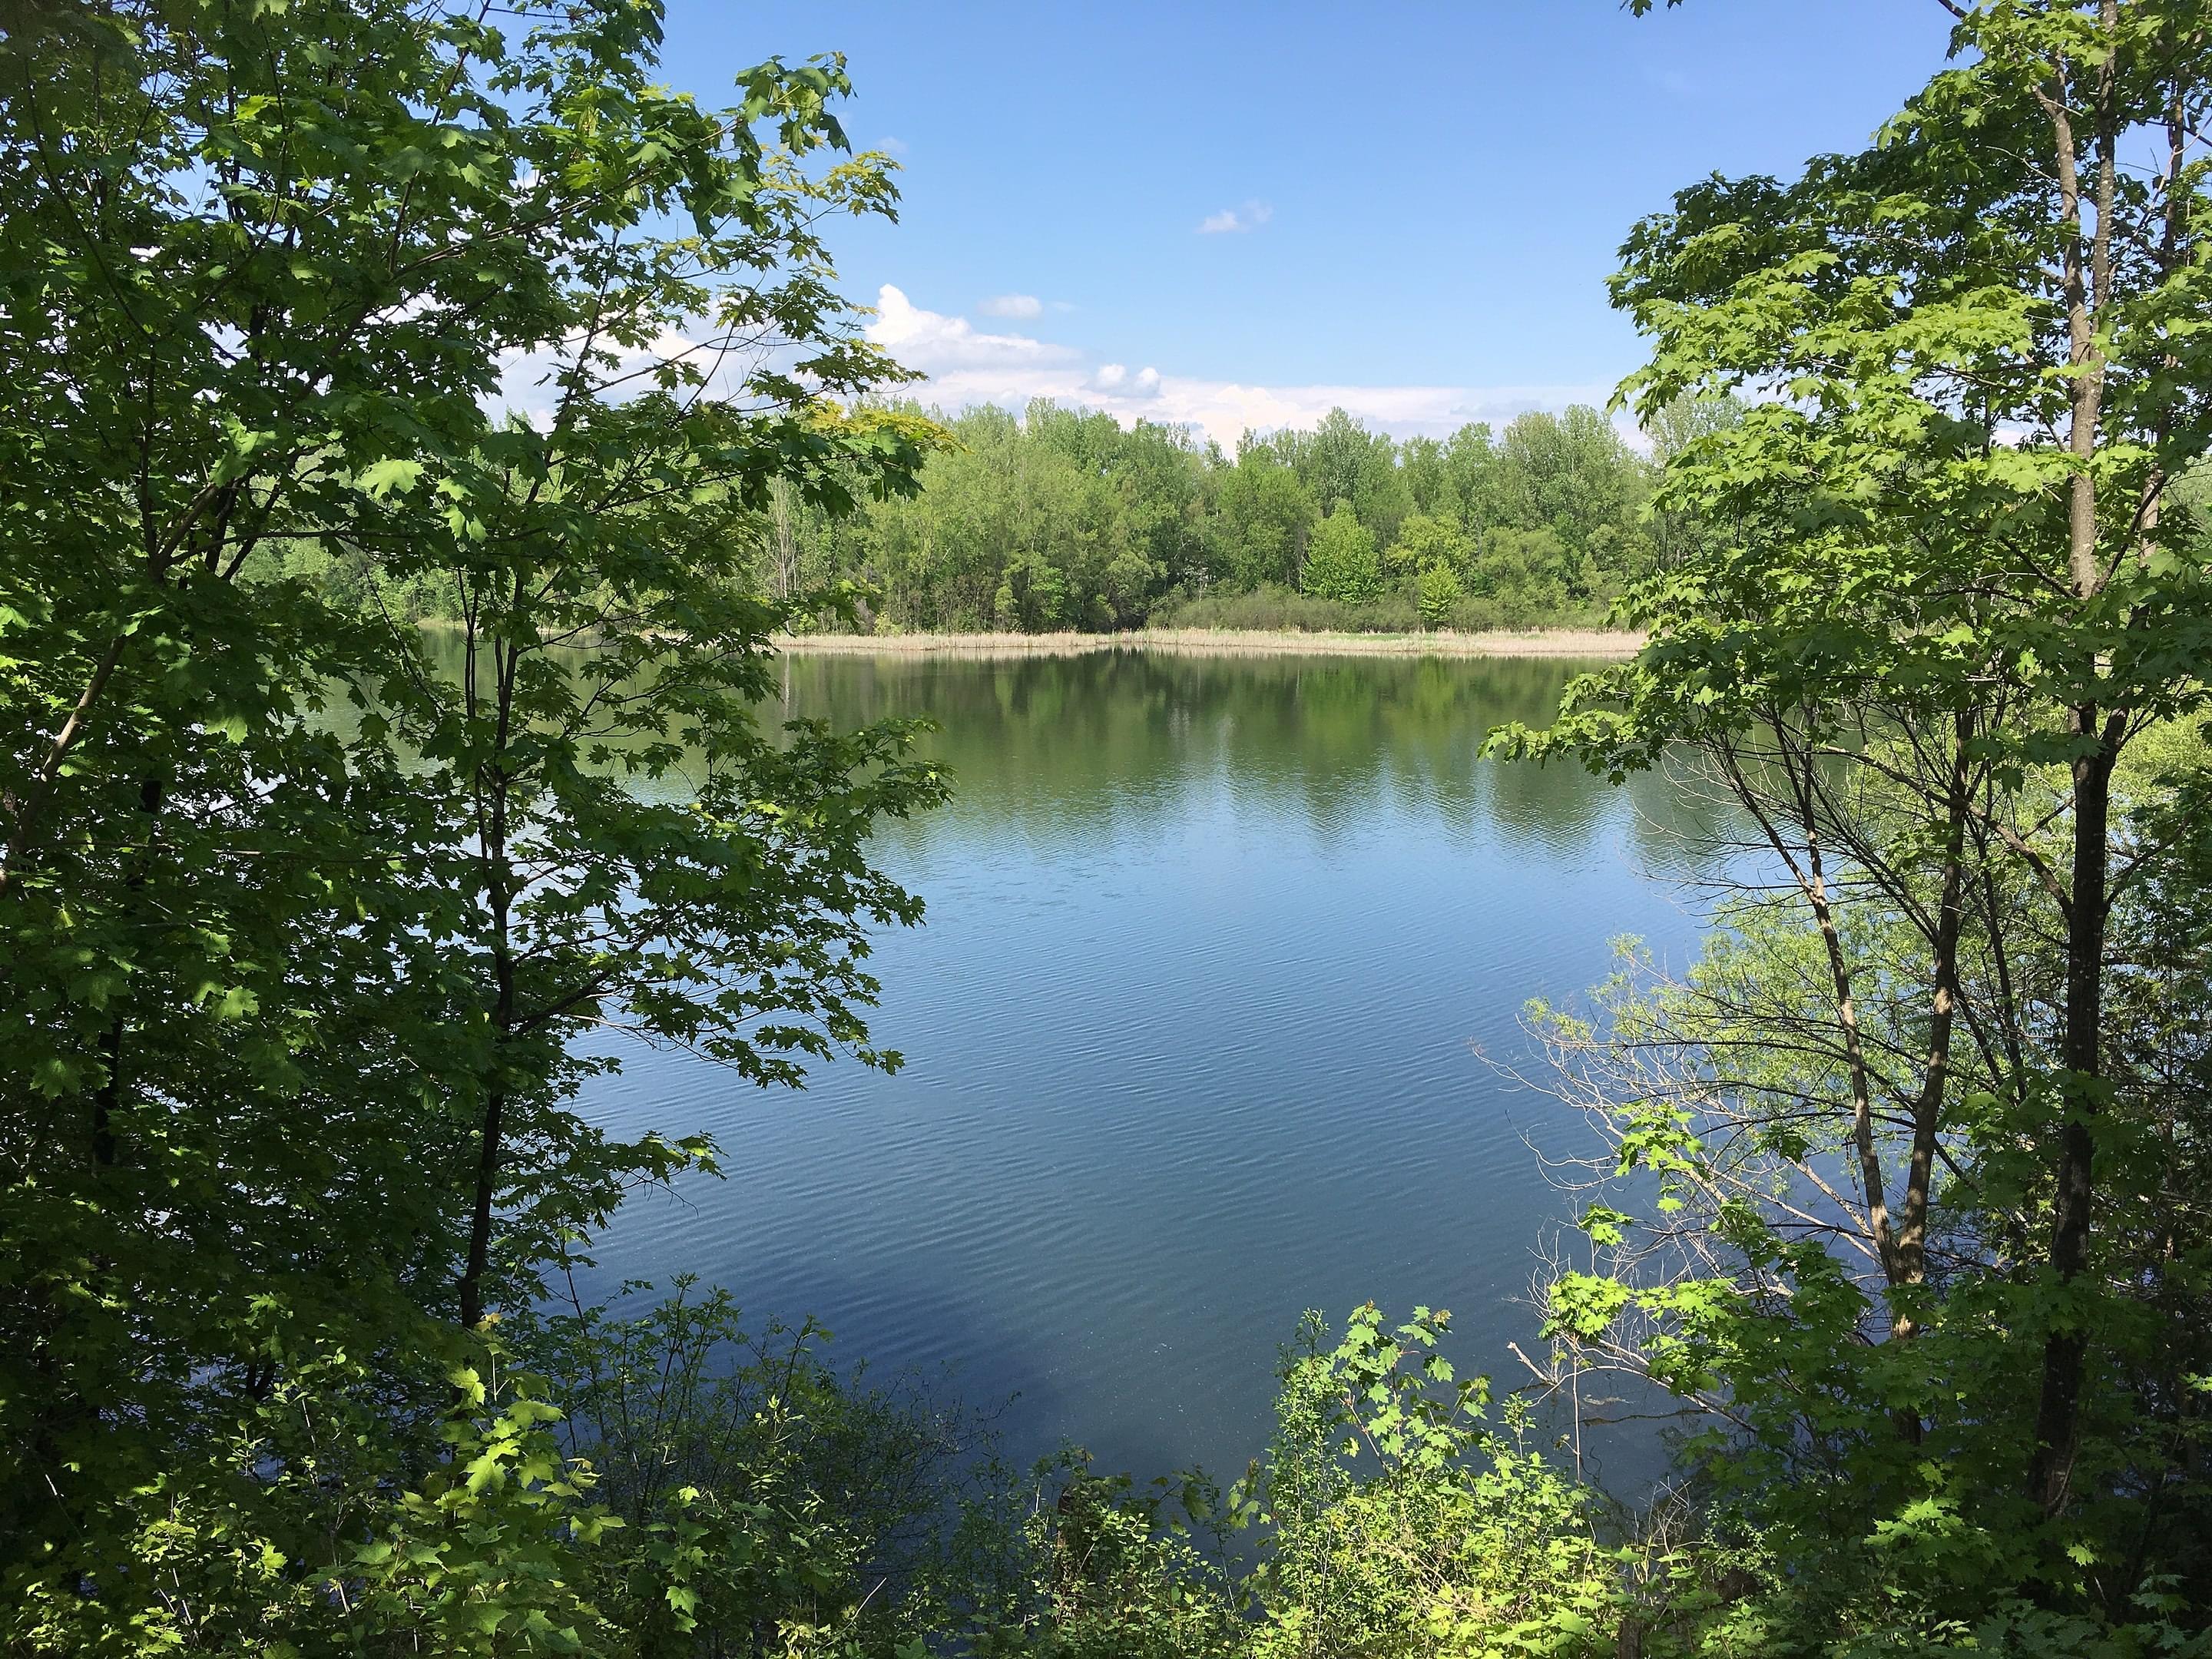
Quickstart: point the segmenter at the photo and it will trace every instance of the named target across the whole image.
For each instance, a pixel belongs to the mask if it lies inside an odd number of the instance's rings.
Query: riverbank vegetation
[[[1956,54],[1873,148],[1777,180],[1706,181],[1632,232],[1614,289],[1653,350],[1626,392],[1665,463],[1655,476],[1594,412],[1400,446],[1339,418],[1214,457],[1171,433],[1048,408],[958,416],[948,450],[834,291],[825,227],[896,207],[886,164],[844,152],[838,62],[763,64],[721,112],[658,88],[656,10],[611,1],[491,15],[389,0],[296,0],[285,9],[88,2],[11,11],[0,40],[0,214],[5,216],[0,660],[9,732],[0,775],[0,1643],[16,1654],[1370,1656],[2205,1652],[2212,1643],[2212,815],[2203,470],[2212,440],[2207,164],[2212,24],[2186,0],[2039,0],[1960,9]],[[1234,1482],[1001,1465],[983,1421],[686,1281],[627,1316],[564,1296],[623,1195],[720,1160],[681,1126],[617,1142],[579,1109],[609,1027],[702,1053],[771,1088],[821,1063],[899,1064],[870,1041],[869,934],[922,914],[869,860],[872,830],[945,799],[904,720],[763,731],[779,634],[834,616],[905,626],[1117,627],[1270,587],[1350,609],[1601,605],[1649,641],[1494,746],[1613,777],[1665,765],[1713,797],[1716,932],[1702,961],[1674,977],[1632,952],[1584,1003],[1531,1010],[1541,1083],[1591,1115],[1588,1190],[1539,1290],[1548,1344],[1529,1357],[1457,1354],[1446,1315],[1364,1309],[1287,1334],[1276,1437]],[[1583,1414],[1668,1419],[1677,1478],[1661,1495],[1603,1492],[1575,1462]],[[441,665],[409,612],[422,593],[451,597]]]
[[[1142,629],[1378,634],[1596,626],[1626,585],[1682,557],[1694,531],[1679,514],[1649,511],[1656,468],[1596,409],[1526,413],[1499,428],[1470,424],[1445,439],[1392,440],[1338,409],[1311,429],[1246,434],[1233,457],[1184,429],[1141,422],[1126,429],[1110,416],[1036,400],[1019,417],[990,404],[948,412],[905,402],[862,406],[941,434],[908,492],[865,500],[857,511],[827,510],[780,486],[746,519],[756,548],[748,574],[758,592],[790,599],[849,584],[859,592],[853,608],[803,616],[804,630],[868,634],[1109,633]],[[1738,417],[1735,400],[1720,395],[1655,415],[1650,424],[1659,459],[1698,431]],[[459,600],[442,582],[386,583],[380,601],[404,614],[453,619]],[[296,560],[342,591],[357,591],[357,572],[302,550]]]
[[[1643,643],[1640,635],[1618,629],[1429,630],[1411,633],[1332,632],[1291,629],[1269,630],[1231,626],[1214,628],[1152,628],[1121,633],[1015,633],[900,634],[812,633],[788,635],[779,645],[789,654],[890,658],[939,655],[963,658],[1066,656],[1132,650],[1194,655],[1310,656],[1534,657],[1590,659],[1630,655]]]
[[[1246,434],[1233,456],[1183,430],[1037,402],[1018,417],[988,405],[935,416],[952,441],[924,463],[917,490],[841,520],[804,510],[774,513],[764,530],[760,580],[776,592],[850,579],[871,586],[860,620],[878,631],[1104,631],[1152,627],[1395,632],[1595,623],[1625,584],[1677,555],[1683,532],[1669,518],[1646,514],[1655,469],[1598,410],[1526,413],[1498,429],[1470,424],[1446,439],[1392,440],[1336,410],[1311,429]]]

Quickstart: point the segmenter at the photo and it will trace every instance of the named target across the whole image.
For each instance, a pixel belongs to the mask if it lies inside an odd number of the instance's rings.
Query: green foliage
[[[853,526],[851,552],[802,554],[823,576],[862,574],[880,590],[887,618],[901,626],[1000,627],[1024,631],[1115,627],[1138,612],[1169,558],[1184,559],[1182,515],[1171,504],[1139,495],[1162,471],[1153,440],[1166,440],[1170,477],[1180,452],[1170,434],[1144,431],[1126,437],[1113,422],[1037,406],[1027,431],[995,408],[974,410],[949,423],[954,447],[927,463],[919,495],[885,502]],[[1109,452],[1101,462],[1085,459],[1091,450]]]
[[[1412,633],[1422,621],[1416,605],[1400,593],[1387,592],[1370,604],[1352,605],[1271,585],[1249,591],[1211,589],[1202,594],[1163,602],[1148,617],[1148,625],[1158,629],[1216,629],[1280,632]]]
[[[1503,1435],[1484,1425],[1487,1379],[1458,1377],[1439,1347],[1449,1316],[1424,1309],[1393,1329],[1371,1305],[1354,1312],[1337,1347],[1324,1352],[1318,1316],[1310,1315],[1285,1370],[1277,1437],[1254,1490],[1259,1516],[1273,1528],[1254,1577],[1262,1618],[1248,1651],[1256,1656],[1468,1656],[1599,1652],[1611,1637],[1618,1564],[1594,1532],[1590,1492],[1524,1448],[1528,1419],[1517,1400],[1509,1401]]]
[[[1429,627],[1448,626],[1458,614],[1468,596],[1457,568],[1448,563],[1432,565],[1420,570],[1416,580],[1418,605],[1423,623]]]
[[[1196,1474],[1135,1491],[1126,1479],[1100,1480],[1079,1463],[1065,1474],[1050,1522],[1035,1531],[1045,1595],[1030,1650],[1040,1654],[1220,1656],[1220,1659],[1488,1659],[1488,1656],[1609,1653],[1625,1607],[1624,1553],[1597,1540],[1593,1494],[1526,1448],[1529,1418],[1517,1400],[1507,1402],[1503,1432],[1486,1425],[1487,1382],[1459,1377],[1440,1348],[1449,1316],[1425,1310],[1393,1328],[1371,1305],[1354,1312],[1338,1346],[1327,1347],[1322,1316],[1309,1313],[1283,1363],[1276,1435],[1266,1455],[1225,1494]]]
[[[1565,544],[1549,529],[1520,531],[1500,529],[1491,533],[1467,574],[1470,592],[1495,603],[1515,622],[1523,622],[1558,611],[1567,604],[1571,558]]]
[[[1216,517],[1212,529],[1216,551],[1210,562],[1212,574],[1227,586],[1249,591],[1270,584],[1292,586],[1303,560],[1305,544],[1319,515],[1313,500],[1294,469],[1281,464],[1270,450],[1251,447],[1240,453],[1236,465],[1218,470]]]
[[[1638,538],[1639,514],[1651,486],[1648,471],[1628,450],[1615,426],[1597,410],[1575,405],[1558,417],[1537,412],[1516,418],[1502,434],[1489,489],[1498,506],[1487,523],[1526,531],[1549,531],[1577,563],[1590,559],[1634,572],[1638,562],[1616,556],[1620,541]]]
[[[1462,603],[1433,580],[1428,625],[1472,628],[1598,620],[1610,598],[1657,557],[1648,465],[1594,410],[1521,416],[1495,441],[1488,427],[1399,444],[1334,410],[1313,430],[1247,435],[1233,460],[1182,430],[1141,422],[1126,431],[1110,417],[1039,399],[1018,420],[994,406],[935,416],[952,441],[926,461],[918,494],[868,503],[859,516],[841,516],[779,497],[749,520],[756,583],[770,594],[796,594],[849,580],[863,590],[859,625],[887,631],[1118,629],[1150,626],[1376,628],[1364,606],[1395,606],[1408,630],[1420,621],[1419,573],[1449,566],[1481,605]],[[1323,549],[1322,586],[1309,570],[1316,538],[1358,526],[1382,556],[1353,551],[1342,580],[1334,573],[1346,549]],[[425,591],[400,590],[392,601],[447,615],[452,605]],[[1286,591],[1334,606],[1310,613],[1273,602]],[[1519,539],[1533,534],[1546,555],[1536,569]],[[816,627],[852,626],[832,608],[813,618]],[[1675,541],[1691,532],[1669,520]]]
[[[1968,9],[1946,69],[1865,155],[1822,159],[1796,182],[1709,180],[1632,234],[1614,292],[1656,345],[1631,387],[1664,476],[1589,409],[1399,445],[1343,413],[1220,453],[1178,431],[1041,404],[933,423],[875,395],[899,380],[835,290],[822,225],[896,202],[881,157],[838,159],[842,64],[762,64],[718,112],[656,84],[657,6],[600,0],[509,15],[374,0],[84,3],[12,8],[0,46],[0,1644],[14,1653],[1462,1656],[1527,1653],[2203,1652],[2212,1518],[2212,781],[2200,728],[2212,639],[2203,531],[2210,27],[2187,0],[2021,1]],[[872,831],[944,796],[906,725],[757,726],[777,631],[819,625],[1123,629],[1164,613],[1455,626],[1587,615],[1614,599],[1652,644],[1499,746],[1625,772],[1689,764],[1742,815],[1711,947],[1679,981],[1632,955],[1586,1012],[1535,1012],[1561,1080],[1605,1137],[1583,1218],[1589,1261],[1548,1285],[1549,1393],[1607,1371],[1684,1409],[1686,1504],[1627,1519],[1531,1447],[1533,1408],[1455,1373],[1442,1313],[1357,1311],[1334,1349],[1312,1316],[1284,1363],[1275,1440],[1240,1483],[1099,1477],[1073,1452],[1016,1481],[958,1412],[829,1364],[816,1327],[746,1328],[720,1292],[623,1318],[544,1300],[627,1191],[716,1164],[702,1136],[612,1140],[574,1109],[612,1027],[782,1086],[836,1055],[895,1066],[869,1040],[869,931],[921,913],[867,859]],[[1340,696],[1353,742],[1388,708],[1301,670],[1301,698]],[[2147,134],[2169,146],[2148,174],[2118,161]]]
[[[497,1388],[473,1369],[453,1373],[461,1407],[441,1431],[446,1459],[383,1508],[369,1542],[358,1544],[325,1575],[325,1593],[352,1631],[374,1640],[405,1639],[415,1651],[441,1655],[498,1655],[525,1649],[576,1653],[613,1650],[621,1638],[591,1597],[599,1573],[598,1548],[623,1523],[589,1498],[592,1474],[564,1459],[547,1427],[562,1415],[526,1378]]]
[[[888,1653],[926,1632],[960,1622],[984,1585],[1015,1572],[1018,1543],[1003,1502],[1010,1485],[984,1427],[908,1376],[877,1385],[861,1367],[841,1372],[828,1361],[829,1334],[814,1324],[745,1326],[730,1297],[679,1279],[672,1296],[630,1319],[589,1308],[531,1319],[514,1341],[567,1408],[554,1432],[570,1466],[592,1471],[594,1498],[621,1531],[602,1569],[628,1651],[676,1653],[738,1650],[769,1629],[797,1650]]]
[[[1415,513],[1401,521],[1397,538],[1385,554],[1385,562],[1394,574],[1419,573],[1443,569],[1462,574],[1472,567],[1477,551],[1471,538],[1454,520]]]
[[[1039,1467],[1039,1501],[1023,1534],[1027,1583],[1016,1616],[984,1632],[974,1647],[979,1656],[1006,1652],[1076,1659],[1228,1659],[1243,1650],[1236,1575],[1220,1550],[1235,1517],[1222,1511],[1220,1493],[1201,1476],[1158,1480],[1139,1490],[1127,1475],[1097,1476],[1081,1452],[1069,1452]]]
[[[1313,596],[1349,605],[1366,604],[1379,597],[1382,586],[1382,571],[1373,532],[1358,520],[1349,500],[1340,498],[1332,511],[1314,530],[1301,575],[1302,590]]]
[[[2207,1176],[2190,949],[2198,833],[2169,814],[2197,791],[2185,766],[2148,765],[2136,746],[2204,708],[2212,606],[2191,478],[2212,436],[2202,394],[2207,167],[2191,124],[2212,83],[2202,9],[2155,0],[2090,6],[2051,2],[1964,8],[1947,68],[1863,154],[1817,159],[1795,182],[1708,180],[1633,231],[1613,290],[1655,347],[1626,389],[1662,451],[1660,568],[1619,605],[1652,639],[1638,659],[1577,684],[1549,732],[1501,733],[1501,750],[1575,758],[1610,776],[1660,763],[1688,769],[1741,812],[1733,890],[1704,960],[1679,982],[1632,963],[1587,1018],[1539,1014],[1570,1094],[1604,1127],[1615,1187],[1589,1214],[1594,1266],[1555,1279],[1552,1333],[1567,1362],[1621,1372],[1675,1395],[1705,1423],[1684,1447],[1722,1532],[1757,1539],[1776,1573],[1731,1619],[1775,1646],[1850,1652],[1990,1644],[2129,1650],[2202,1645],[2202,1597],[2160,1598],[2204,1578],[2207,1285],[2198,1249]],[[1682,401],[1748,386],[1778,396],[1709,418]],[[2160,135],[2157,169],[2128,173],[2117,155],[2141,134]]]
[[[840,64],[763,64],[719,112],[657,86],[658,9],[592,3],[492,21],[394,0],[319,0],[283,8],[78,3],[13,10],[0,43],[0,214],[5,214],[0,664],[10,733],[0,755],[0,1643],[14,1651],[341,1650],[376,1626],[442,1651],[605,1645],[583,1478],[546,1450],[542,1398],[489,1376],[485,1316],[526,1301],[629,1189],[713,1161],[708,1142],[668,1134],[618,1144],[574,1114],[578,1031],[610,1024],[705,1051],[764,1084],[840,1051],[890,1065],[866,1039],[867,928],[919,913],[863,856],[872,822],[936,800],[942,782],[904,757],[906,729],[757,731],[749,714],[791,605],[752,594],[744,527],[782,495],[827,513],[909,487],[932,434],[912,419],[836,404],[896,377],[830,285],[823,226],[894,201],[879,158],[836,159]],[[446,674],[390,601],[428,592],[461,619]],[[743,376],[709,373],[736,338],[775,347]]]

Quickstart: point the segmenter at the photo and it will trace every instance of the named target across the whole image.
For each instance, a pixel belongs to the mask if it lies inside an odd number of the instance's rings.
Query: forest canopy
[[[1125,428],[1112,416],[1040,399],[1018,416],[993,404],[947,412],[908,402],[883,408],[945,434],[921,465],[915,492],[868,500],[854,514],[824,510],[779,489],[748,522],[757,551],[750,574],[764,592],[792,597],[854,583],[864,592],[854,616],[825,615],[811,625],[883,632],[1110,632],[1150,626],[1332,627],[1363,631],[1518,627],[1599,621],[1625,586],[1682,555],[1686,522],[1649,511],[1658,461],[1627,441],[1615,420],[1589,406],[1523,413],[1498,428],[1471,423],[1445,438],[1392,438],[1334,409],[1313,428],[1245,434],[1232,457],[1185,428],[1141,421]],[[422,583],[401,599],[416,615],[453,616],[453,594]],[[1698,412],[1706,423],[1735,418],[1739,405],[1722,397]],[[1659,457],[1680,419],[1654,422]]]
[[[1598,410],[1521,415],[1499,429],[1469,424],[1446,438],[1391,439],[1335,409],[1313,428],[1246,434],[1232,457],[1183,429],[1142,422],[1125,429],[1110,416],[1042,400],[1017,417],[992,406],[938,416],[954,443],[926,461],[915,495],[876,503],[846,520],[802,512],[764,538],[778,553],[787,535],[797,584],[854,578],[872,585],[875,626],[899,629],[1117,630],[1154,623],[1323,618],[1352,628],[1413,625],[1425,574],[1442,573],[1449,598],[1425,609],[1431,624],[1474,628],[1596,618],[1620,588],[1664,556],[1665,531],[1644,521],[1654,470]]]

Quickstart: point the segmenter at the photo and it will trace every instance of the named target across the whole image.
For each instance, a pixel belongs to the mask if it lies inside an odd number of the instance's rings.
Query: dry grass
[[[1494,630],[1477,633],[1369,634],[1185,629],[1109,634],[1054,633],[1036,635],[1001,633],[799,635],[781,640],[782,648],[792,652],[883,655],[936,654],[975,659],[1076,655],[1109,650],[1146,650],[1190,654],[1331,654],[1391,656],[1620,658],[1633,654],[1644,642],[1640,634],[1596,629]]]

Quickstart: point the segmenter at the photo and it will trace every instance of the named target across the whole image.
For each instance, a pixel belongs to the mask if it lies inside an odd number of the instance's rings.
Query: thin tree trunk
[[[789,511],[787,483],[780,476],[771,483],[771,495],[775,523],[775,598],[787,601],[798,587],[798,556]]]
[[[2112,752],[2102,744],[2096,753],[2075,763],[2072,896],[2066,938],[2066,998],[2061,1048],[2065,1109],[2056,1185],[2050,1265],[2061,1286],[2071,1286],[2087,1266],[2087,1246],[2094,1211],[2094,1119],[2100,1109],[2100,1033]],[[2086,1334],[2078,1320],[2062,1311],[2046,1339],[2030,1479],[2031,1493],[2049,1516],[2060,1513],[2069,1502],[2073,1461],[2078,1447],[2080,1408],[2086,1355]],[[2078,712],[2084,723],[2094,717],[2094,707]]]
[[[96,1171],[112,1169],[118,1161],[119,1149],[115,1123],[122,1105],[122,1076],[126,1024],[126,1011],[119,1000],[113,1018],[102,1035],[101,1048],[105,1075],[94,1097],[90,1124],[91,1163]],[[166,792],[161,778],[150,774],[141,778],[138,808],[143,820],[144,843],[136,855],[125,886],[128,908],[134,919],[141,907],[140,897],[149,880],[156,822]]]
[[[458,1295],[462,1325],[474,1329],[482,1321],[506,1115],[509,1103],[504,1050],[516,1023],[517,1005],[512,930],[514,892],[507,854],[510,781],[503,767],[512,726],[514,669],[521,647],[493,641],[495,713],[493,759],[478,764],[475,782],[478,836],[490,916],[490,948],[495,979],[495,998],[490,1017],[492,1054],[481,1115],[467,1254]]]
[[[95,665],[81,696],[49,745],[22,798],[13,803],[12,822],[3,846],[0,846],[0,893],[14,881],[50,800],[64,762],[87,727],[107,683],[119,662],[129,637],[120,634],[112,641]]]
[[[1901,1284],[1917,1285],[1924,1280],[1926,1238],[1932,1172],[1951,1069],[1951,1054],[1960,997],[1958,963],[1965,908],[1965,841],[1971,802],[1971,749],[1976,725],[1971,711],[1961,711],[1955,716],[1949,776],[1947,781],[1944,861],[1932,951],[1932,988],[1929,1042],[1920,1092],[1914,1103],[1912,1144],[1897,1222],[1897,1250]],[[1905,1312],[1893,1309],[1893,1335],[1902,1340],[1917,1334],[1918,1325]]]
[[[2065,1005],[2061,1048],[2065,1112],[2056,1177],[2050,1267],[2063,1290],[2069,1290],[2087,1266],[2094,1197],[2093,1120],[2100,1109],[2100,1035],[2111,781],[2118,734],[2092,697],[2072,710],[2069,728],[2091,747],[2073,762],[2071,886],[2066,916]],[[2099,31],[2111,47],[2100,70],[2096,115],[2095,227],[2085,249],[2075,134],[2063,69],[2043,100],[2052,121],[2063,228],[2068,232],[2063,270],[2071,380],[2069,447],[2078,463],[2069,503],[2069,572],[2075,597],[2086,605],[2103,586],[2098,550],[2096,486],[2089,467],[2098,448],[2105,365],[2095,332],[2109,295],[2112,220],[2118,167],[2112,109],[2118,0],[2101,0]],[[2027,1492],[2048,1516],[2062,1512],[2068,1502],[2077,1444],[2087,1334],[2070,1310],[2060,1310],[2045,1338]]]
[[[1872,1243],[1888,1284],[1899,1283],[1895,1235],[1887,1207],[1883,1170],[1873,1133],[1871,1082],[1856,1008],[1852,975],[1829,893],[1809,782],[1799,777],[1798,764],[1813,765],[1811,756],[1792,756],[1783,718],[1778,714],[1772,722],[1790,777],[1804,852],[1802,860],[1785,838],[1733,753],[1723,753],[1731,784],[1740,803],[1753,814],[1774,851],[1782,858],[1809,906],[1824,944],[1838,1024],[1842,1034],[1853,1107],[1853,1138]]]
[[[483,1291],[489,1274],[489,1255],[507,1097],[507,1092],[500,1061],[495,1056],[494,1073],[486,1090],[479,1128],[479,1141],[466,1264],[459,1291],[460,1317],[464,1327],[475,1328],[484,1315]],[[505,945],[506,917],[502,905],[496,919],[501,940],[495,949],[495,969],[498,988],[494,1013],[495,1043],[498,1045],[514,1015],[513,960]]]

